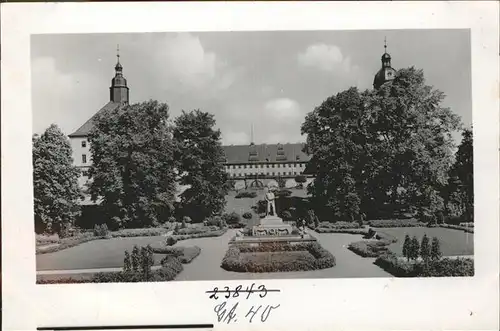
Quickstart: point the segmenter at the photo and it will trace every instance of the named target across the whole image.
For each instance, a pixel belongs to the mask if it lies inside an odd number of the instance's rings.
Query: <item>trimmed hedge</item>
[[[36,245],[43,245],[59,243],[60,241],[60,240],[57,234],[52,235],[48,235],[36,234]]]
[[[128,229],[124,229],[110,232],[110,236],[113,238],[130,237],[140,237],[157,236],[161,236],[169,232],[170,231],[169,229],[158,227],[160,228],[148,228]]]
[[[469,233],[474,233],[474,228],[472,227],[468,227],[456,225],[448,224],[439,224],[440,227],[452,229],[459,230]]]
[[[386,242],[380,241],[357,241],[359,242],[354,242],[348,245],[348,249],[359,255],[363,257],[378,257],[388,252],[388,246]]]
[[[203,233],[219,230],[217,226],[205,226],[201,227],[197,226],[197,227],[188,228],[184,228],[178,229],[175,233],[175,235],[187,235]]]
[[[277,272],[300,271],[315,270],[333,267],[336,263],[335,258],[331,253],[323,248],[317,243],[299,244],[295,245],[285,244],[271,243],[257,246],[257,247],[242,245],[233,245],[229,247],[222,261],[221,266],[225,270],[237,272]],[[261,262],[249,261],[242,261],[240,253],[265,252],[281,252],[285,254],[293,251],[308,251],[311,255],[310,260],[299,260],[291,262],[280,261],[279,259],[266,260]]]
[[[188,264],[201,253],[201,248],[197,246],[193,246],[191,247],[153,247],[153,252],[156,254],[165,254],[173,256],[178,258],[180,262],[184,264]]]
[[[344,233],[348,234],[367,235],[368,233],[369,232],[365,229],[360,229],[362,228],[356,229],[342,229],[326,228],[322,228],[321,227],[314,229],[316,232],[321,233]]]
[[[421,261],[417,262],[408,261],[400,258],[394,254],[386,254],[377,258],[375,264],[396,277],[453,277],[474,276],[474,260],[469,258],[459,258],[455,259],[445,258],[438,260],[425,262]]]
[[[398,241],[397,237],[393,236],[383,232],[376,232],[375,238],[381,241],[386,243],[387,245],[392,243],[396,243]]]
[[[351,222],[340,221],[336,222],[321,222],[319,225],[320,228],[339,229],[356,229],[360,228],[360,226],[358,222]]]
[[[420,222],[419,220],[413,219],[395,219],[393,220],[371,220],[367,222],[369,226],[377,228],[382,228],[403,227],[423,227],[427,225],[427,223]]]
[[[176,235],[172,236],[175,240],[179,241],[184,240],[196,238],[213,237],[217,237],[221,236],[227,232],[227,228],[223,228],[218,230],[192,234],[180,235]]]

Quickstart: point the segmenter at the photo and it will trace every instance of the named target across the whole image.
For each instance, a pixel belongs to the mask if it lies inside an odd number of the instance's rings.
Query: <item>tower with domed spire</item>
[[[115,75],[111,82],[110,91],[110,101],[116,103],[129,103],[129,89],[127,86],[127,80],[123,76],[123,68],[120,62],[119,45],[117,48],[117,63],[115,66]]]
[[[391,63],[391,56],[387,52],[387,43],[385,38],[384,40],[384,53],[381,58],[382,66],[375,76],[373,86],[375,89],[379,89],[383,84],[394,79],[396,74],[396,70],[392,68]]]

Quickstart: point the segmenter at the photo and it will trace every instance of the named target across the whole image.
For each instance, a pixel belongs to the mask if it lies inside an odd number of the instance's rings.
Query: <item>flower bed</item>
[[[253,191],[241,191],[243,192],[239,192],[235,197],[236,199],[247,198],[253,198],[257,197],[257,193]]]
[[[288,244],[271,243],[266,245],[253,246],[239,245],[231,245],[222,261],[221,267],[225,270],[239,272],[276,272],[299,271],[315,270],[329,268],[335,266],[335,257],[317,243],[312,243],[292,245]],[[264,253],[271,253],[269,255]]]
[[[165,234],[171,230],[164,228],[139,228],[137,229],[124,229],[116,231],[110,232],[110,236],[113,238],[130,237],[139,237],[156,236],[160,236]]]
[[[175,233],[175,235],[189,235],[203,233],[219,230],[217,226],[198,226],[196,227],[188,228],[184,228],[178,229]]]
[[[379,228],[405,227],[423,227],[427,225],[427,224],[415,219],[394,219],[392,220],[372,220],[368,221],[368,225],[372,227]]]
[[[473,227],[469,227],[457,225],[447,224],[441,224],[438,226],[445,228],[446,228],[452,229],[459,230],[469,233],[474,233],[474,229]]]
[[[173,256],[178,258],[181,263],[185,264],[189,263],[201,253],[201,249],[197,246],[193,246],[189,247],[152,247],[154,254],[164,254]]]
[[[369,241],[365,240],[363,241],[359,241],[349,244],[348,249],[359,255],[363,257],[378,257],[388,252],[388,243],[381,241]]]
[[[399,258],[394,254],[386,254],[377,258],[375,264],[396,277],[453,277],[474,276],[474,263],[473,259],[467,258],[457,258],[455,259],[445,258],[438,260],[425,262],[419,261],[409,261]]]
[[[319,228],[338,229],[356,229],[360,228],[360,227],[359,223],[355,222],[348,222],[341,221],[337,222],[333,222],[335,223],[329,222],[322,222],[319,224]]]
[[[217,230],[198,233],[179,235],[173,235],[172,237],[178,241],[196,238],[213,237],[217,237],[221,236],[227,232],[227,228],[223,228]]]
[[[36,284],[56,284],[92,283],[119,283],[142,282],[153,282],[172,281],[183,269],[182,264],[178,258],[171,256],[167,256],[162,262],[162,266],[158,269],[151,271],[151,274],[146,277],[142,273],[133,271],[129,272],[122,271],[120,272],[96,273],[91,279],[80,279],[68,278],[53,280],[38,280]]]

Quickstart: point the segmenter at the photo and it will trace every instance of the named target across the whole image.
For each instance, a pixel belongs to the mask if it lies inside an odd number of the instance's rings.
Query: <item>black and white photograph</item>
[[[36,234],[37,282],[43,283],[122,282],[303,278],[474,276],[474,217],[470,31],[456,30],[309,31],[35,35],[31,38],[33,129],[34,222]]]
[[[2,209],[2,301],[4,330],[169,329],[222,330],[498,330],[500,194],[499,2],[467,2],[233,2],[144,2],[3,4],[1,13]]]

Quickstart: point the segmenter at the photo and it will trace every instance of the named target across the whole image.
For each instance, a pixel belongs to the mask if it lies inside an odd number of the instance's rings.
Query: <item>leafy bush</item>
[[[382,232],[377,232],[375,236],[376,239],[386,242],[388,244],[392,243],[396,243],[398,241],[397,237],[395,237],[386,233]]]
[[[441,252],[439,239],[437,237],[433,237],[432,240],[430,254],[430,258],[433,260],[439,260],[442,256],[442,252]]]
[[[307,182],[307,180],[306,176],[302,175],[297,175],[295,178],[295,182],[299,184],[302,184]]]
[[[472,222],[461,222],[459,225],[459,226],[464,227],[474,228],[474,223]]]
[[[359,255],[363,257],[377,257],[387,253],[388,251],[388,246],[386,242],[380,241],[368,241],[364,240],[360,241],[354,242],[348,245],[348,249]]]
[[[176,244],[177,243],[177,239],[176,239],[172,236],[168,236],[170,237],[167,237],[166,241],[166,245],[168,246],[172,246]]]
[[[223,220],[221,216],[211,216],[206,219],[206,224],[209,226],[213,226],[222,227],[223,225]]]
[[[222,215],[222,218],[227,225],[228,223],[228,225],[241,223],[241,218],[239,214],[235,212],[231,212],[233,213],[226,213]]]
[[[106,223],[102,223],[104,224],[98,225],[96,224],[94,227],[94,236],[99,237],[104,237],[109,235],[109,232],[108,227]]]
[[[235,197],[236,199],[247,198],[253,198],[257,197],[257,193],[253,191],[241,191],[243,192],[239,192]]]
[[[335,266],[335,257],[328,251],[323,248],[317,243],[300,244],[296,245],[284,244],[276,244],[262,245],[258,246],[234,245],[230,246],[223,259],[221,266],[224,270],[239,272],[274,272],[297,271],[315,270],[329,268]],[[258,262],[241,259],[240,253],[251,253],[253,252],[282,252],[283,259],[276,258],[263,260]],[[298,252],[300,251],[307,251],[310,253],[309,257],[304,256],[303,259],[289,261],[287,258],[287,252]]]
[[[248,220],[252,218],[252,216],[253,218],[252,213],[248,212],[246,212],[241,216],[244,218]]]
[[[421,222],[415,219],[397,219],[393,220],[372,220],[368,221],[368,225],[372,227],[379,228],[405,227],[421,227],[426,226],[426,223]]]

